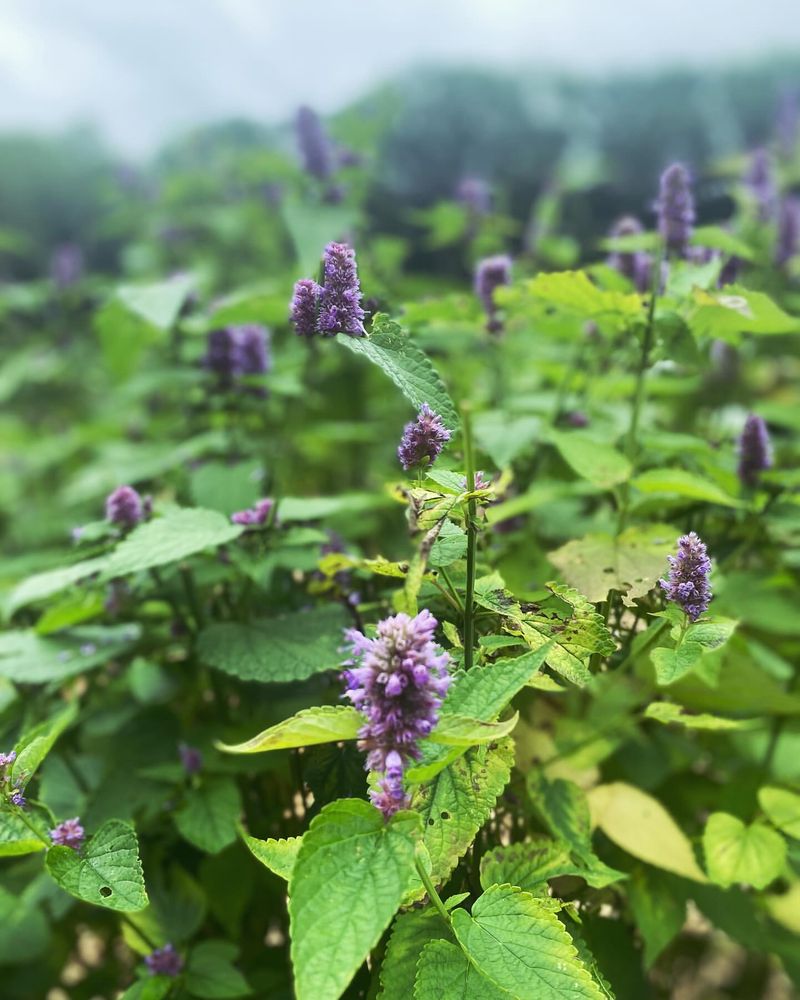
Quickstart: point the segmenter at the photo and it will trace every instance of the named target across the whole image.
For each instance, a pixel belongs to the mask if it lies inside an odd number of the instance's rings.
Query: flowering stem
[[[474,646],[474,590],[476,567],[477,529],[476,521],[477,513],[476,501],[473,496],[467,503],[467,559],[464,610],[464,639],[465,669],[469,670],[473,666]],[[467,489],[471,494],[475,490],[475,468],[470,409],[467,404],[462,404],[462,426],[463,442],[466,471]]]
[[[415,860],[416,869],[431,901],[440,914],[448,925],[451,923],[451,918],[449,913],[445,907],[431,879],[429,874],[425,868],[420,857],[416,855]]]

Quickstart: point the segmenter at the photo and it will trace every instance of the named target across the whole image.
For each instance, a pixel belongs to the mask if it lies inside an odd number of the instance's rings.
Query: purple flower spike
[[[679,605],[694,623],[708,608],[712,595],[709,580],[711,562],[707,554],[707,548],[694,531],[679,538],[677,555],[668,557],[670,572],[667,580],[661,579],[659,583],[669,600]]]
[[[152,975],[163,975],[175,978],[181,973],[184,963],[183,959],[171,943],[167,943],[163,947],[155,949],[150,955],[145,956],[145,964]]]
[[[456,189],[456,200],[466,208],[472,214],[476,216],[484,216],[490,213],[492,206],[492,193],[489,185],[483,178],[472,176],[463,178],[459,183]]]
[[[51,257],[50,264],[50,271],[52,279],[59,289],[64,290],[74,285],[81,279],[84,269],[84,260],[82,250],[76,243],[64,243],[56,247]]]
[[[131,528],[144,519],[144,509],[142,499],[136,490],[127,485],[121,485],[107,497],[105,504],[106,519],[111,523],[126,528]]]
[[[275,504],[274,500],[270,498],[263,498],[256,503],[254,507],[237,512],[231,515],[231,522],[235,524],[254,526],[262,525],[266,523]]]
[[[56,826],[50,833],[51,840],[54,845],[66,846],[78,852],[81,850],[85,839],[85,831],[78,817],[64,821]]]
[[[314,110],[304,105],[298,110],[296,120],[296,130],[297,140],[304,168],[306,172],[320,180],[325,180],[333,173],[334,159],[334,149],[321,120]]]
[[[240,347],[241,369],[243,375],[257,375],[269,372],[271,368],[271,359],[269,351],[270,334],[266,328],[256,324],[248,324],[238,328]]]
[[[665,242],[667,251],[682,257],[686,257],[695,217],[694,199],[692,193],[690,176],[686,168],[679,162],[668,167],[661,176],[659,197],[656,203],[659,230]]]
[[[9,796],[9,800],[11,804],[20,808],[25,808],[27,802],[22,791],[19,787],[14,787]]]
[[[775,210],[776,196],[776,191],[770,155],[766,149],[758,148],[752,155],[744,180],[758,208],[759,219],[766,222],[772,218]]]
[[[642,251],[614,251],[608,257],[607,264],[631,281],[638,291],[643,292],[649,290],[651,267],[649,255]],[[613,226],[610,234],[612,238],[638,235],[643,232],[643,228],[639,220],[631,216],[626,216],[619,219]]]
[[[354,336],[366,336],[363,324],[365,314],[361,304],[361,293],[354,250],[345,244],[333,242],[328,244],[324,251],[323,268],[324,279],[319,301],[318,329],[324,335],[333,335],[341,332]]]
[[[2,771],[15,762],[17,755],[13,750],[8,753],[0,753],[0,771]],[[0,780],[2,780],[2,775],[0,775]]]
[[[419,740],[429,735],[438,721],[438,712],[451,680],[447,670],[450,657],[433,643],[433,636],[438,622],[426,608],[413,618],[403,613],[387,618],[378,624],[376,639],[370,639],[354,628],[345,633],[352,652],[342,676],[346,686],[345,697],[368,718],[360,733],[360,749],[367,751],[366,768],[382,775],[377,786],[369,792],[371,800],[387,818],[408,804],[403,785],[404,772],[409,762],[420,758]]]
[[[428,465],[432,465],[452,435],[444,425],[440,416],[431,409],[427,403],[423,403],[415,420],[406,424],[401,442],[397,450],[398,457],[404,469],[408,470],[420,465],[427,460]]]
[[[482,304],[487,316],[487,330],[492,333],[498,333],[502,331],[503,325],[497,314],[498,310],[494,300],[495,289],[511,284],[511,276],[512,260],[506,255],[498,255],[481,260],[476,267],[474,282],[474,289]]]
[[[290,304],[290,317],[298,336],[311,337],[318,333],[318,317],[319,301],[322,290],[318,283],[312,279],[301,279],[295,283],[293,297]]]
[[[742,483],[747,486],[755,486],[758,480],[759,473],[772,467],[773,461],[771,443],[766,423],[760,416],[751,413],[746,420],[738,442],[738,451],[739,455],[738,474]]]
[[[180,743],[178,748],[182,766],[188,775],[192,775],[197,773],[202,769],[203,763],[203,756],[201,751],[197,748],[184,743]]]
[[[780,203],[778,222],[778,235],[775,259],[778,266],[783,266],[800,250],[800,199],[793,197],[787,197]]]
[[[218,329],[209,333],[207,341],[207,352],[204,360],[205,366],[217,376],[219,387],[223,389],[230,389],[238,379],[244,376],[264,374],[270,370],[271,364],[269,349],[269,330],[255,323]]]

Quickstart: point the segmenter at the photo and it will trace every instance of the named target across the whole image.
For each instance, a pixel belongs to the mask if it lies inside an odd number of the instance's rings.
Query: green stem
[[[33,823],[26,814],[24,809],[15,806],[14,812],[17,816],[35,835],[48,849],[51,845],[51,841],[49,837],[44,835]]]
[[[463,603],[448,574],[446,568],[440,566],[439,572],[446,586],[452,597],[459,612],[463,613]]]
[[[180,565],[180,575],[188,604],[191,610],[197,629],[202,629],[205,623],[204,616],[195,585],[192,571],[187,565]]]
[[[415,863],[417,871],[431,901],[445,921],[449,925],[451,921],[450,915],[443,903],[428,873],[419,857],[415,857]]]
[[[475,499],[471,497],[467,506],[467,558],[463,632],[464,633],[465,669],[469,670],[473,666],[474,650],[474,591],[476,568],[477,534],[477,507]],[[462,432],[466,470],[467,488],[471,494],[475,490],[475,468],[470,409],[467,404],[462,404]]]

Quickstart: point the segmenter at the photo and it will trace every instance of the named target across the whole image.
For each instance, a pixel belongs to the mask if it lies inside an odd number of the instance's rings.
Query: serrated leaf
[[[61,888],[81,900],[109,909],[127,912],[142,910],[148,905],[135,831],[132,826],[119,820],[109,820],[90,838],[80,854],[71,848],[63,846],[53,846],[47,851],[46,862],[47,871]]]
[[[689,500],[706,502],[729,507],[741,507],[743,502],[733,497],[711,480],[679,468],[648,469],[631,480],[631,485],[641,493],[647,495],[663,494]]]
[[[0,857],[18,856],[37,852],[45,849],[47,845],[33,833],[26,823],[10,812],[0,811]]]
[[[694,306],[686,320],[696,335],[722,339],[736,344],[742,333],[774,335],[796,332],[800,326],[798,319],[787,314],[764,293],[734,285],[730,285],[719,291],[704,291],[696,289],[693,296]]]
[[[231,622],[222,622],[209,625],[198,636],[198,654],[202,661],[215,668],[242,680],[272,683],[302,680],[326,670],[338,669],[341,660],[342,626],[346,623],[342,611],[336,606],[323,606],[312,611],[300,611],[274,618],[261,619],[247,625]]]
[[[103,579],[112,579],[175,562],[209,549],[231,542],[242,534],[242,526],[233,524],[221,513],[200,508],[175,508],[149,522],[140,525],[120,542],[108,559],[103,575]]]
[[[238,754],[254,753],[356,739],[365,723],[365,717],[353,707],[343,706],[320,706],[303,710],[290,718],[269,728],[246,742],[234,745],[217,743],[217,748],[227,753]],[[475,720],[459,720],[464,724]]]
[[[363,338],[355,338],[342,334],[337,335],[337,340],[354,353],[364,355],[385,372],[417,410],[425,403],[442,418],[444,424],[450,431],[456,431],[459,426],[458,415],[441,379],[428,358],[412,341],[406,331],[383,314],[377,314],[374,319],[370,336]]]
[[[206,779],[197,787],[189,789],[184,802],[174,815],[176,827],[187,841],[203,851],[215,854],[236,840],[241,801],[236,783],[231,778],[216,777]]]
[[[467,545],[467,537],[465,532],[451,521],[447,520],[442,523],[437,537],[430,551],[428,558],[428,565],[435,568],[446,567],[465,556]]]
[[[473,667],[469,672],[456,675],[442,706],[442,714],[458,714],[489,721],[497,717],[513,698],[540,670],[551,650],[551,643],[546,643],[539,648],[516,657],[499,659],[490,665]]]
[[[487,722],[458,715],[442,714],[438,723],[428,738],[433,742],[447,746],[458,746],[465,747],[488,743],[505,737],[515,728],[520,715],[516,711],[511,717],[500,722]]]
[[[293,837],[282,839],[269,838],[262,840],[243,833],[243,840],[255,858],[271,871],[286,881],[289,881],[302,841],[302,837]]]
[[[560,570],[568,584],[586,596],[591,603],[605,600],[610,590],[619,592],[628,606],[651,590],[663,574],[667,558],[674,548],[676,533],[669,525],[632,526],[615,538],[610,534],[592,534],[570,541],[560,548],[548,554],[548,559]]]
[[[414,872],[414,853],[420,830],[419,816],[402,810],[387,823],[376,808],[362,800],[344,799],[325,806],[306,831],[289,883],[289,906],[292,944],[291,951],[297,1000],[337,1000],[370,950],[374,947],[400,904]]]
[[[550,431],[550,439],[570,467],[580,476],[601,489],[608,489],[627,480],[632,472],[631,464],[625,456],[615,448],[590,433],[582,431],[563,432]]]
[[[707,878],[698,865],[689,840],[658,800],[639,789],[622,781],[593,787],[588,796],[593,822],[616,844],[631,855],[652,865],[701,883],[707,882]]]
[[[675,648],[659,647],[651,652],[650,657],[656,669],[656,678],[661,687],[673,684],[691,672],[705,654],[718,648],[726,642],[733,634],[738,623],[731,619],[714,618],[692,624],[685,633],[679,633],[679,643]]]
[[[733,719],[704,713],[693,714],[687,711],[681,706],[673,703],[660,701],[651,703],[647,706],[643,714],[645,718],[654,720],[664,724],[677,724],[689,729],[712,731],[725,731],[747,729],[753,726],[754,720]]]
[[[485,889],[494,884],[508,883],[535,894],[546,892],[548,879],[571,875],[582,878],[592,887],[601,888],[625,878],[625,874],[610,868],[591,855],[578,862],[573,859],[569,844],[562,841],[541,838],[530,842],[521,842],[495,848],[483,855],[480,868],[481,885]]]
[[[738,817],[722,812],[715,812],[709,817],[703,835],[703,846],[709,877],[716,883],[725,888],[735,883],[745,883],[761,890],[780,875],[784,867],[786,855],[786,843],[780,834],[759,821],[747,826]]]
[[[128,650],[137,642],[141,632],[141,626],[132,623],[113,626],[82,626],[54,636],[42,637],[32,630],[15,630],[0,634],[0,677],[7,677],[19,683],[38,684],[64,680],[103,665]]]
[[[412,807],[420,813],[423,819],[423,842],[430,855],[432,866],[432,877],[435,885],[445,882],[460,858],[470,846],[477,832],[488,818],[499,796],[509,779],[514,757],[514,744],[509,737],[494,745],[482,746],[469,749],[436,776],[429,784],[419,787],[412,797]]]
[[[15,747],[17,758],[13,765],[11,774],[13,782],[24,789],[61,734],[69,727],[78,715],[78,702],[73,701],[51,717],[25,733]]]
[[[562,1000],[580,998],[584,1000],[603,1000],[603,994],[577,955],[577,951],[561,922],[542,901],[516,887],[503,885],[490,887],[474,904],[471,915],[461,908],[452,914],[453,929],[457,939],[472,964],[494,984],[519,1000]]]
[[[414,995],[414,985],[417,973],[418,961],[425,945],[434,939],[453,940],[449,927],[433,907],[429,906],[423,909],[413,909],[399,913],[394,921],[380,970],[381,993],[378,1000],[406,1000]]]
[[[643,317],[642,299],[638,295],[612,291],[604,291],[591,281],[585,271],[566,271],[551,273],[541,273],[527,284],[526,291],[545,306],[551,306],[570,314],[589,319],[612,318],[625,325],[637,317]]]
[[[759,789],[758,800],[761,807],[771,822],[783,832],[796,839],[800,839],[800,794],[781,788],[768,786]]]
[[[419,955],[416,970],[416,978],[412,983],[413,993],[402,994],[403,1000],[413,995],[414,1000],[512,1000],[516,995],[500,988],[482,974],[469,960],[461,948],[447,940],[436,940],[426,944]],[[400,994],[390,994],[400,1000]]]

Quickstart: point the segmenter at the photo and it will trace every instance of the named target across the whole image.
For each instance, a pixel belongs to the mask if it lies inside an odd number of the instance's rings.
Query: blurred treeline
[[[522,245],[539,221],[532,209],[550,190],[559,189],[559,230],[587,246],[622,212],[633,212],[649,222],[655,178],[666,162],[679,158],[691,166],[697,181],[701,221],[724,221],[733,206],[719,178],[739,166],[741,153],[780,134],[780,107],[800,86],[800,56],[729,69],[629,74],[600,79],[534,75],[519,77],[467,70],[417,72],[378,89],[330,119],[331,134],[367,166],[357,183],[367,186],[360,198],[370,232],[405,237],[410,247],[410,264],[447,271],[449,259],[419,233],[419,211],[451,197],[463,177],[479,177],[492,184],[499,212],[519,223],[506,234],[508,243]],[[168,216],[159,230],[157,212],[146,213],[151,232],[142,234],[143,207],[168,204],[171,189],[205,218],[217,206],[245,198],[280,199],[282,182],[292,177],[296,156],[291,123],[270,127],[244,120],[206,126],[171,142],[146,164],[126,165],[87,127],[49,138],[19,133],[0,135],[0,280],[27,280],[48,275],[59,247],[78,246],[86,269],[101,273],[125,272],[130,241],[143,235],[168,242],[181,236],[171,230]]]

